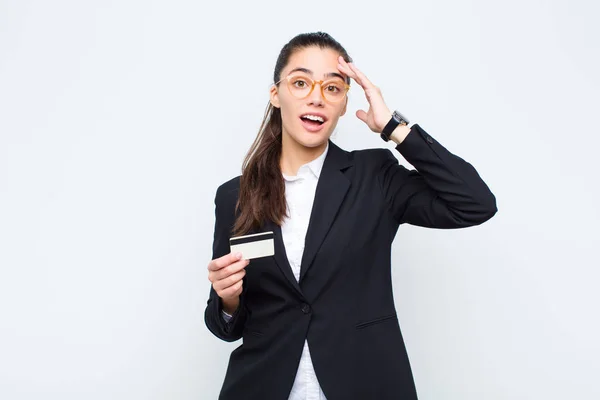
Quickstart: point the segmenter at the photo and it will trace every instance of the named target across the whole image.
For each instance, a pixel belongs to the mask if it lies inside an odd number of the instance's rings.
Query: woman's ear
[[[271,89],[270,90],[270,102],[272,106],[276,108],[280,108],[280,104],[279,97],[278,89],[276,85],[272,85]]]
[[[347,108],[348,101],[348,97],[346,95],[345,103],[340,115],[341,116],[345,115]]]

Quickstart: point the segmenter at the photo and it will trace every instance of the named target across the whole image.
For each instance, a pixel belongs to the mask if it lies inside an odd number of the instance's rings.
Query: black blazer
[[[404,141],[396,148],[417,170],[409,170],[400,164],[389,149],[372,149],[348,152],[329,142],[329,148],[318,183],[306,238],[299,284],[294,277],[285,252],[280,227],[268,221],[261,231],[275,231],[275,256],[252,260],[248,266],[239,308],[227,324],[221,316],[222,304],[212,287],[205,313],[205,324],[213,334],[227,342],[243,338],[243,343],[232,352],[219,400],[286,400],[291,391],[305,339],[309,342],[312,361],[320,384],[328,400],[417,400],[411,369],[396,315],[391,282],[391,245],[400,224],[406,223],[425,227],[449,229],[478,225],[490,219],[497,211],[495,197],[471,165],[446,149],[416,123]],[[213,259],[230,253],[229,240],[234,222],[239,181],[238,177],[221,185],[216,192],[216,218],[213,248]]]

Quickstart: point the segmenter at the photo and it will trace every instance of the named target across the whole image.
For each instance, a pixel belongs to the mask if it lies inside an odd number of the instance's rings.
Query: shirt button
[[[309,314],[311,311],[311,307],[307,304],[303,304],[301,308],[302,312],[305,314]]]

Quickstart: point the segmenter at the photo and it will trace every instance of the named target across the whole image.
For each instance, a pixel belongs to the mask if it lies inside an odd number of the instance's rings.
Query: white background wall
[[[261,123],[275,61],[281,47],[298,32],[326,30],[345,46],[361,70],[380,87],[390,108],[398,108],[454,153],[472,163],[497,197],[499,213],[479,227],[450,231],[401,226],[394,245],[393,265],[395,300],[421,400],[540,399],[600,399],[599,238],[598,119],[600,84],[598,5],[590,1],[475,1],[261,2],[135,1],[63,1],[0,0],[0,399],[45,399],[216,399],[231,350],[241,343],[223,343],[209,333],[202,318],[209,288],[206,267],[211,255],[215,187],[239,173],[241,162]],[[348,115],[341,119],[333,140],[345,149],[394,146],[381,142],[353,113],[367,104],[361,88],[353,82]]]

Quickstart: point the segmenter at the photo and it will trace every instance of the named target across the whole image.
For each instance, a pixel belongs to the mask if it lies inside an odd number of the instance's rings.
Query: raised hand
[[[340,56],[338,59],[338,69],[358,83],[363,89],[369,104],[369,111],[358,110],[355,115],[368,126],[373,132],[380,133],[392,117],[392,113],[385,103],[380,89],[376,86],[352,63],[348,63]]]

